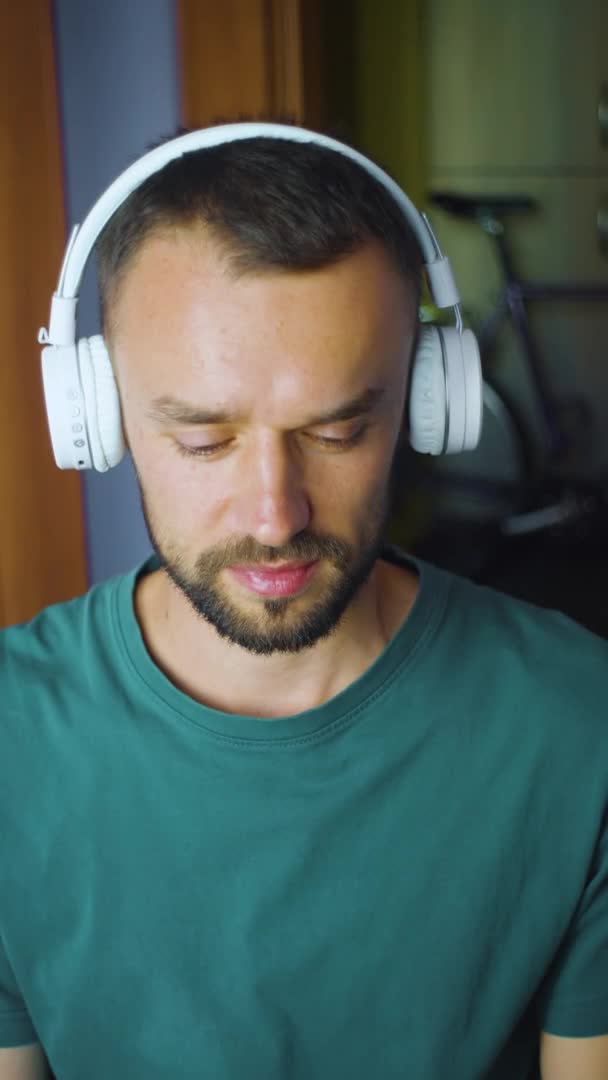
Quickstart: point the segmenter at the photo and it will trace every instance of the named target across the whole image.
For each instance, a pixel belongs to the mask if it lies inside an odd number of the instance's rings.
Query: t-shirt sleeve
[[[0,1047],[5,1048],[31,1044],[38,1042],[39,1038],[30,1018],[24,1001],[20,993],[0,933]]]
[[[590,1037],[608,1034],[608,810],[607,806],[603,830],[576,914],[560,948],[540,994],[540,1029],[549,1033],[564,1037]]]

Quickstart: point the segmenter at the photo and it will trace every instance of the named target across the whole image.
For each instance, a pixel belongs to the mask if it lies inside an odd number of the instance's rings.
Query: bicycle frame
[[[447,536],[451,527],[461,530],[466,521],[479,538],[479,529],[486,530],[485,557],[491,559],[496,544],[537,533],[580,536],[580,530],[599,529],[603,538],[608,527],[608,476],[586,480],[571,470],[579,467],[576,456],[566,461],[564,450],[578,450],[576,429],[571,436],[563,406],[585,404],[571,395],[567,400],[553,394],[550,383],[551,371],[545,369],[528,310],[530,303],[555,302],[595,302],[608,300],[608,282],[544,281],[520,281],[507,242],[501,214],[534,209],[534,201],[526,196],[481,197],[445,192],[431,195],[437,206],[480,227],[493,242],[501,274],[500,291],[495,303],[476,331],[480,348],[484,388],[484,414],[486,421],[492,420],[491,437],[499,442],[488,441],[489,456],[455,467],[411,468],[417,488],[430,493],[430,535]],[[512,324],[518,354],[532,385],[534,403],[540,414],[541,447],[537,447],[515,401],[510,401],[505,389],[493,383],[489,358],[504,321]],[[502,459],[491,457],[497,446],[504,454],[507,471],[486,472],[486,464]],[[463,512],[442,500],[441,493],[464,498]],[[470,504],[478,503],[479,514]]]
[[[556,402],[550,390],[532,330],[526,305],[528,301],[556,300],[589,301],[608,300],[608,283],[546,282],[523,282],[517,278],[507,244],[502,223],[494,215],[484,214],[478,218],[479,224],[495,243],[499,261],[506,283],[494,309],[483,323],[478,335],[482,361],[489,351],[496,337],[499,327],[505,318],[510,316],[533,386],[537,403],[544,427],[545,447],[550,464],[559,459],[568,447],[568,438],[560,423]]]

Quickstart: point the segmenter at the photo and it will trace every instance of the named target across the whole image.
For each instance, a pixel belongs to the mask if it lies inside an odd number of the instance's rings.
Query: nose
[[[308,526],[311,516],[310,502],[305,489],[301,466],[294,452],[281,437],[272,435],[258,441],[242,474],[241,497],[239,501],[239,531],[254,537],[261,545],[278,547],[287,543],[298,533]]]

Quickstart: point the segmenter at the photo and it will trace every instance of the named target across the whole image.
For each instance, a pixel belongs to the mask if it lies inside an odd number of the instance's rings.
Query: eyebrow
[[[168,395],[164,395],[152,400],[150,408],[145,411],[148,418],[159,423],[169,422],[181,425],[218,425],[232,423],[242,418],[223,409],[213,410],[194,407],[179,399]],[[336,408],[310,418],[302,426],[314,426],[351,419],[371,412],[385,394],[383,388],[370,387],[354,398]]]

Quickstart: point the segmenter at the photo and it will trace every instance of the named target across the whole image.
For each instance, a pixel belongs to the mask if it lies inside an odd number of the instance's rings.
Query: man
[[[34,1077],[43,1053],[60,1080],[182,1078],[489,1080],[605,1080],[608,1076],[608,755],[604,689],[608,646],[570,621],[478,587],[383,545],[417,326],[421,253],[389,196],[357,166],[320,147],[253,139],[188,155],[146,180],[113,216],[98,245],[104,325],[154,555],[144,565],[1,635],[3,882],[0,901],[0,1079]]]

